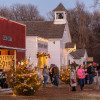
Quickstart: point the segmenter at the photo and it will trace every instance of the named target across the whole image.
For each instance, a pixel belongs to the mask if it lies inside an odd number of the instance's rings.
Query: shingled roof
[[[61,2],[53,11],[67,11]]]
[[[30,22],[32,21],[27,21],[25,22],[21,22],[25,24],[26,24],[26,35],[29,36],[37,36],[42,37],[47,39],[54,38],[62,38],[63,36],[65,25],[66,24],[54,24],[53,21],[36,21]]]
[[[65,48],[74,48],[74,46],[75,44],[71,42],[69,42],[65,44]]]
[[[84,57],[85,51],[85,49],[78,49],[75,51],[70,53],[70,56],[71,54],[74,58],[75,59],[81,59],[79,58]]]

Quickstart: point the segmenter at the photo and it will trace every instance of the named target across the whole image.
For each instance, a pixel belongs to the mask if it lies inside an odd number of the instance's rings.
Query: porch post
[[[15,72],[16,70],[16,50],[14,50],[14,62]]]

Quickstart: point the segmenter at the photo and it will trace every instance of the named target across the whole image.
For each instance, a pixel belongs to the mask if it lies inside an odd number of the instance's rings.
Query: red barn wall
[[[10,21],[6,19],[0,18],[0,45],[6,46],[10,47],[21,48],[25,49],[25,34],[26,36],[25,31],[25,25],[20,24],[12,21]],[[3,40],[3,35],[9,36],[12,37],[12,41],[9,41]]]
[[[26,26],[22,24],[3,18],[0,18],[0,45],[2,46],[13,47],[14,48],[25,49],[25,39],[26,35],[25,33],[26,29],[25,31],[26,27]],[[22,58],[26,57],[25,56],[25,52],[17,52],[19,51],[16,52],[17,56],[16,54],[17,58],[23,57]],[[12,41],[4,40],[3,41],[3,37],[4,35],[8,37],[11,37],[12,39]]]
[[[25,58],[25,52],[16,52],[16,56],[17,60],[20,60]]]

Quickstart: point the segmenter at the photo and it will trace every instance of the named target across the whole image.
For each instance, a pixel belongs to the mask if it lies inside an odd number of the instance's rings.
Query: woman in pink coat
[[[82,66],[83,65],[80,65],[78,71],[77,69],[77,73],[79,80],[79,84],[82,91],[85,83],[85,71]]]

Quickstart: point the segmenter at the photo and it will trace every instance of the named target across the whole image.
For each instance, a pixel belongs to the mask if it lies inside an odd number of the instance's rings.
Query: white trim
[[[56,40],[54,41],[58,40],[62,40],[62,38],[49,38],[47,39],[42,37],[31,35],[33,36],[25,36],[28,37],[40,38],[46,40],[53,41]]]
[[[47,39],[50,41],[55,41],[62,40],[62,38],[56,38],[52,39]]]
[[[16,21],[10,20],[6,18],[0,16],[0,18],[11,21],[12,22],[25,26],[27,25],[20,23]]]
[[[48,42],[48,39],[37,36],[27,36],[25,37],[32,38],[37,38],[35,39],[43,41]]]
[[[11,47],[0,45],[0,48],[10,49],[21,50],[25,51],[27,49],[21,48]]]
[[[67,55],[73,58],[71,59],[74,59],[74,57],[70,54]]]

